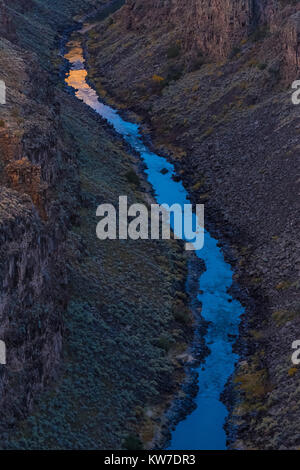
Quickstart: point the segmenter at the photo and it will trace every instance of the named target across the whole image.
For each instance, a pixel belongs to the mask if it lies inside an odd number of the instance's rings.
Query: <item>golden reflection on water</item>
[[[69,52],[65,54],[65,58],[71,63],[75,65],[78,63],[78,69],[71,69],[65,79],[68,86],[72,87],[78,90],[88,89],[90,88],[86,81],[87,76],[88,74],[84,67],[84,63],[83,50],[81,46],[79,41],[70,41],[67,45]]]
[[[79,41],[69,41],[66,45],[66,46],[69,50],[69,52],[65,54],[65,56],[64,57],[72,63],[76,62],[77,61],[82,61],[84,60],[83,55],[83,50]]]
[[[87,70],[81,69],[83,70],[71,70],[66,78],[66,83],[70,86],[78,90],[79,89],[88,89],[90,88],[86,81],[87,74]]]

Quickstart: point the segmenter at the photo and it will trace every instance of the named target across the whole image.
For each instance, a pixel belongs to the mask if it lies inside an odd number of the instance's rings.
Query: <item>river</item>
[[[228,293],[228,289],[233,285],[233,272],[230,264],[225,261],[222,251],[218,245],[218,241],[205,230],[205,238],[204,247],[195,254],[205,263],[206,271],[200,276],[198,298],[202,305],[202,316],[209,323],[205,339],[210,352],[205,361],[197,370],[199,377],[198,381],[199,391],[196,400],[196,409],[184,420],[179,423],[173,433],[169,450],[226,450],[226,435],[224,429],[224,425],[228,412],[220,398],[226,383],[234,370],[234,366],[239,357],[232,350],[234,339],[239,333],[240,316],[243,312],[243,306]],[[147,167],[145,171],[148,180],[153,188],[156,201],[160,204],[178,204],[183,205],[189,203],[188,194],[180,181],[175,180],[171,177],[176,174],[173,165],[165,158],[156,154],[147,147],[141,136],[141,131],[138,124],[124,120],[117,110],[101,102],[96,92],[87,82],[87,74],[81,45],[79,41],[73,40],[68,43],[65,57],[69,62],[70,69],[65,78],[67,85],[74,88],[77,98],[95,110],[100,116],[111,124],[119,135],[137,152]]]

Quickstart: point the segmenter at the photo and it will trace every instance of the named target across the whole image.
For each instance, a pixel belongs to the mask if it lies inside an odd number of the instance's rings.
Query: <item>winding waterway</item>
[[[218,245],[218,241],[205,230],[205,238],[204,247],[195,253],[205,263],[206,271],[199,277],[199,289],[198,298],[202,305],[202,316],[209,324],[205,340],[210,352],[205,361],[197,371],[199,375],[199,390],[196,400],[197,408],[184,421],[180,422],[173,433],[170,449],[175,450],[221,450],[226,449],[226,436],[223,428],[227,414],[227,409],[220,400],[220,396],[228,379],[233,372],[235,363],[239,357],[232,350],[233,338],[238,335],[240,319],[243,309],[240,303],[231,297],[227,290],[232,286],[233,278],[233,272],[231,266],[225,260],[222,252]],[[112,125],[117,133],[121,135],[124,139],[140,156],[147,168],[145,172],[153,188],[156,200],[160,204],[165,203],[169,205],[176,203],[182,205],[189,203],[188,195],[181,182],[176,182],[172,177],[175,173],[173,165],[164,158],[152,152],[145,144],[141,136],[140,128],[137,124],[124,120],[116,110],[101,102],[96,92],[88,84],[83,52],[80,42],[74,40],[68,43],[65,57],[69,62],[70,69],[65,79],[68,86],[73,88],[78,99],[95,110],[98,114]]]

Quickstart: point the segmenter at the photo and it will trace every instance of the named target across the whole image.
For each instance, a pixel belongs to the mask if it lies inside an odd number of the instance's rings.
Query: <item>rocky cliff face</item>
[[[54,87],[42,70],[34,56],[23,51],[7,40],[0,38],[0,75],[7,85],[7,104],[1,106],[0,125],[0,236],[1,240],[0,247],[0,338],[6,342],[8,366],[2,366],[0,383],[1,425],[6,431],[8,424],[24,416],[33,403],[34,398],[57,373],[62,345],[62,310],[66,307],[67,298],[65,290],[67,280],[66,276],[64,246],[67,231],[76,200],[67,188],[63,204],[59,200],[63,198],[62,187],[67,172],[71,186],[76,177],[70,155],[65,150],[61,137],[60,111]],[[14,18],[2,2],[0,6],[0,34],[14,41]]]
[[[54,240],[51,234],[47,234],[44,226],[32,204],[32,200],[22,191],[19,195],[13,191],[2,188],[0,194],[1,218],[0,233],[1,244],[0,255],[1,276],[0,303],[0,337],[5,341],[7,349],[7,366],[2,366],[0,383],[1,425],[7,431],[8,423],[13,424],[15,419],[21,419],[30,407],[34,398],[57,372],[62,344],[62,326],[60,312],[63,299],[58,284],[63,282],[62,268],[57,272],[60,261],[59,242]],[[54,270],[60,281],[54,281]],[[58,300],[53,296],[58,295]]]
[[[279,12],[278,17],[275,17],[275,23],[272,27],[274,32],[279,36],[279,42],[281,46],[281,54],[283,62],[283,74],[287,83],[291,82],[298,77],[300,69],[300,6],[299,2],[297,8],[289,8],[285,10],[283,19]]]
[[[16,33],[12,18],[9,14],[8,10],[7,5],[4,1],[0,0],[0,32],[1,36],[10,39],[15,39],[16,35],[15,33]]]
[[[152,28],[162,24],[167,25],[171,28],[176,27],[180,33],[180,38],[184,40],[185,46],[188,50],[199,49],[204,53],[216,58],[220,58],[228,55],[233,46],[237,44],[249,34],[253,26],[255,17],[254,15],[253,0],[240,0],[236,1],[228,0],[201,1],[197,0],[191,0],[187,6],[185,0],[169,0],[165,2],[158,0],[152,0],[151,5],[141,0],[131,0],[127,2],[126,9],[122,14],[127,28],[134,28],[141,31],[144,27]]]
[[[282,3],[276,0],[190,0],[188,6],[184,0],[169,0],[165,1],[155,0],[148,2],[141,0],[128,0],[119,17],[127,30],[143,31],[159,27],[165,27],[170,31],[175,29],[178,39],[182,42],[186,52],[193,55],[201,53],[215,60],[222,60],[228,57],[234,49],[240,47],[241,42],[246,40],[260,28],[269,29],[272,34],[276,34],[277,49],[284,64],[286,80],[299,69],[299,55],[300,39],[299,34],[300,22],[299,11],[300,7],[299,2],[284,2],[289,4],[282,9]]]

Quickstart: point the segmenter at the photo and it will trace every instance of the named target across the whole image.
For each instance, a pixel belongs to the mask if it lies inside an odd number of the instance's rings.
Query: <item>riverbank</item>
[[[291,374],[291,345],[299,330],[297,293],[298,289],[296,268],[297,218],[299,211],[296,201],[296,180],[294,176],[294,163],[297,152],[297,110],[292,105],[274,57],[264,53],[267,43],[272,50],[274,38],[262,32],[244,41],[239,50],[226,60],[215,62],[200,55],[192,71],[187,65],[187,57],[179,38],[173,39],[178,31],[167,24],[151,23],[151,4],[146,7],[145,34],[140,34],[141,21],[140,12],[132,10],[129,17],[122,15],[122,10],[111,19],[89,31],[87,44],[88,52],[89,76],[100,95],[120,109],[126,107],[140,115],[146,127],[151,128],[151,137],[158,152],[169,156],[194,202],[205,202],[209,220],[209,229],[224,241],[225,250],[235,270],[235,281],[243,290],[233,289],[247,309],[237,347],[243,358],[233,380],[237,405],[232,409],[228,427],[238,426],[237,434],[230,433],[230,445],[239,448],[294,448],[294,423],[289,412],[289,402],[292,408],[297,393],[299,378],[297,373]],[[283,395],[286,401],[284,407],[280,399]],[[285,430],[281,425],[281,419],[285,422]]]

